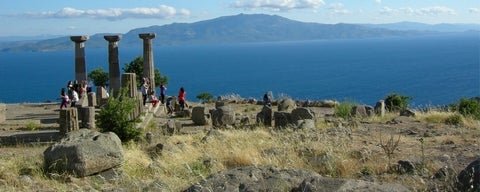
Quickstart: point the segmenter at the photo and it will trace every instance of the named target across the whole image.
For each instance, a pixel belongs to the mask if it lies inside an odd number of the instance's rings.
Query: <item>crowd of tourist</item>
[[[90,81],[85,80],[79,83],[76,79],[75,81],[68,81],[67,84],[66,88],[62,88],[61,91],[60,96],[61,102],[60,109],[67,108],[68,104],[70,107],[74,107],[79,100],[84,97],[90,92],[92,91],[92,85]]]
[[[155,107],[160,103],[165,105],[167,112],[169,116],[173,115],[175,105],[177,100],[175,96],[170,96],[166,97],[166,93],[167,87],[161,83],[160,87],[160,91],[159,98],[157,96],[154,88],[151,84],[148,78],[144,77],[142,81],[142,85],[140,87],[140,91],[142,95],[143,105],[147,106],[148,103],[152,103],[152,106]],[[79,100],[83,98],[92,91],[92,85],[90,80],[86,80],[79,82],[76,80],[74,81],[68,81],[66,87],[61,89],[60,98],[61,102],[60,109],[66,108],[69,106],[74,107]],[[186,102],[186,92],[184,88],[185,87],[181,87],[178,93],[178,105],[182,111],[188,106]]]

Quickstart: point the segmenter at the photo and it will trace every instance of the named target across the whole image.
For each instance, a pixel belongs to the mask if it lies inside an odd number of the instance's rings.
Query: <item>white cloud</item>
[[[343,4],[341,3],[330,3],[328,9],[329,9],[331,14],[339,15],[343,15],[348,14],[351,12],[347,9],[345,9]]]
[[[383,7],[379,12],[382,14],[390,15],[395,14],[419,15],[421,16],[426,15],[455,15],[456,11],[450,8],[441,6],[434,6],[432,7],[428,7],[424,8],[416,9],[409,7],[401,8],[397,8]]]
[[[382,1],[383,0],[375,0],[376,3],[380,4]]]
[[[159,7],[153,8],[133,8],[129,9],[119,8],[99,9],[95,10],[81,10],[69,7],[66,7],[56,12],[29,13],[27,13],[20,15],[9,15],[12,16],[18,16],[30,18],[92,18],[97,19],[116,20],[120,20],[130,18],[150,18],[163,19],[172,17],[177,16],[189,16],[190,14],[189,10],[183,9],[177,10],[173,7],[165,5],[160,5]]]
[[[469,12],[475,14],[480,14],[480,8],[469,8]]]
[[[277,11],[287,11],[297,9],[309,9],[311,8],[316,9],[326,3],[322,0],[252,0],[250,1],[237,1],[231,4],[230,6],[234,8],[251,9],[257,9],[257,8],[270,10]]]

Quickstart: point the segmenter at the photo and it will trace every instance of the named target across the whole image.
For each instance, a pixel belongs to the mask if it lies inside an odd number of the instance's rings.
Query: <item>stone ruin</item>
[[[63,134],[83,128],[95,129],[95,118],[96,108],[105,105],[108,99],[107,90],[103,87],[97,87],[96,92],[91,92],[85,97],[81,98],[77,104],[76,108],[69,108],[60,111],[59,119],[60,129],[60,133]],[[121,39],[121,35],[105,35],[104,38],[108,42],[109,82],[111,90],[110,95],[115,96],[119,91],[121,86],[130,88],[127,95],[132,98],[137,98],[139,101],[135,110],[132,115],[132,118],[140,116],[144,111],[137,89],[136,75],[131,73],[126,73],[120,76],[120,68],[118,56],[118,43]],[[87,36],[71,36],[70,38],[75,44],[75,80],[80,82],[86,80],[87,76],[85,58],[85,42],[90,38]],[[152,39],[156,37],[155,33],[146,33],[142,34],[139,34],[139,38],[143,39],[143,49],[144,55],[143,72],[144,76],[150,79],[151,85],[153,86],[150,90],[154,89],[154,71],[152,45]],[[2,109],[0,104],[0,122],[2,122]]]

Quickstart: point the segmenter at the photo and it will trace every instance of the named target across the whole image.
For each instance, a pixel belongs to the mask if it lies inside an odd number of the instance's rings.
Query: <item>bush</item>
[[[337,117],[341,117],[345,119],[350,119],[351,117],[351,111],[353,107],[355,104],[352,102],[350,102],[346,101],[348,102],[343,102],[338,105],[335,106],[334,111],[334,115]]]
[[[122,142],[127,142],[131,140],[137,140],[142,133],[141,129],[136,128],[136,123],[141,120],[137,117],[133,117],[133,119],[131,115],[136,107],[137,103],[135,99],[127,96],[127,89],[121,88],[117,97],[110,96],[106,104],[100,111],[96,117],[96,124],[99,128],[101,132],[113,132],[118,135]]]
[[[448,116],[444,121],[445,124],[452,125],[461,125],[462,123],[462,119],[461,115],[457,114],[453,114],[453,115]]]
[[[387,110],[390,111],[398,111],[408,109],[409,105],[408,106],[408,101],[412,99],[412,97],[408,96],[401,95],[394,93],[392,93],[385,98],[385,105]]]
[[[464,98],[459,101],[458,108],[459,113],[466,117],[471,117],[475,119],[480,119],[480,103],[479,99],[475,98],[467,99]]]
[[[200,100],[204,103],[208,103],[213,101],[213,95],[207,92],[203,92],[196,96],[196,98]]]

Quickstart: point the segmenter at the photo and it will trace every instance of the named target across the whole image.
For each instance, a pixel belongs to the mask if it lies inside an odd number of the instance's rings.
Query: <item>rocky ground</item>
[[[390,137],[393,136],[393,141],[400,137],[399,144],[392,154],[394,163],[400,160],[416,163],[423,161],[436,168],[447,167],[453,168],[456,174],[471,162],[480,157],[480,149],[479,145],[480,127],[467,128],[439,123],[430,123],[413,118],[394,115],[384,120],[360,119],[353,121],[338,120],[333,118],[333,108],[312,107],[316,115],[316,121],[321,122],[322,126],[342,129],[344,127],[351,140],[355,149],[351,151],[367,149],[367,153],[371,156],[381,156],[385,158],[386,154],[382,146],[387,144]],[[55,103],[24,103],[20,104],[7,104],[6,121],[0,124],[0,137],[1,145],[7,145],[7,141],[11,142],[12,137],[25,142],[54,142],[57,138],[58,126],[57,121],[59,114],[59,105]],[[167,116],[161,107],[153,117],[155,124],[162,128],[169,120],[174,119],[183,125],[180,134],[209,130],[210,127],[195,126],[192,121],[187,118],[177,118]],[[250,118],[251,122],[255,121],[255,116],[261,109],[262,105],[248,104],[232,104],[237,112]],[[422,176],[417,177],[419,183],[428,182],[436,173],[430,172]],[[359,179],[376,182],[384,181],[374,176],[365,175]],[[399,183],[406,178],[399,176]],[[7,155],[0,150],[0,156]],[[433,182],[441,183],[441,179]]]

